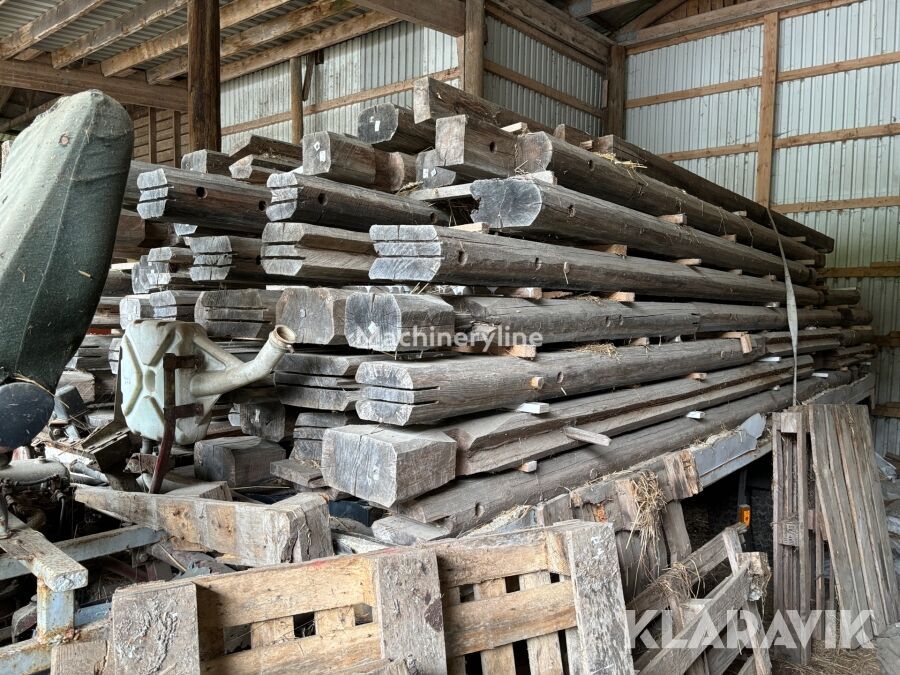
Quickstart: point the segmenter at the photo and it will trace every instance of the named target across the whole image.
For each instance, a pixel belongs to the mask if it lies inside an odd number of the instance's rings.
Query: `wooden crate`
[[[551,527],[449,541],[412,549],[396,549],[168,582],[141,584],[117,591],[112,600],[108,661],[117,674],[145,670],[211,674],[364,672],[382,662],[408,662],[419,673],[465,672],[466,659],[473,668],[477,658],[486,673],[515,673],[514,643],[522,643],[533,673],[563,672],[563,659],[567,657],[569,672],[632,672],[628,632],[612,528],[606,524],[570,522]],[[240,637],[249,641],[249,649],[230,651]]]

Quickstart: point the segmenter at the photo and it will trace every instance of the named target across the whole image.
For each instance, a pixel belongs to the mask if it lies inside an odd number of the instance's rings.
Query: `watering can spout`
[[[259,380],[272,372],[279,361],[285,353],[292,351],[292,345],[296,338],[295,332],[283,325],[277,325],[269,335],[268,339],[256,357],[248,362],[238,362],[222,370],[197,373],[191,381],[190,388],[191,394],[196,397],[220,395]]]

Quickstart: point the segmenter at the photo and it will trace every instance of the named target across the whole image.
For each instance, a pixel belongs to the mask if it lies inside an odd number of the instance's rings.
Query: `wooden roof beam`
[[[748,2],[703,13],[682,19],[635,30],[626,26],[616,34],[619,43],[625,46],[633,46],[660,40],[679,37],[700,31],[724,26],[741,21],[758,18],[770,13],[800,8],[820,3],[822,0],[752,0]]]
[[[647,26],[649,26],[686,2],[686,0],[662,0],[654,5],[625,24],[617,31],[614,37],[620,41],[624,35],[633,33]]]
[[[181,25],[163,34],[150,39],[104,60],[101,64],[102,73],[106,76],[118,75],[144,62],[152,60],[176,49],[186,46],[188,42],[188,31],[186,25]],[[291,0],[235,0],[220,9],[220,28],[225,29],[285,4]]]
[[[131,35],[157,20],[170,15],[184,7],[188,0],[147,0],[123,15],[109,21],[72,42],[52,52],[53,68],[62,68],[84,58],[124,37]]]
[[[462,36],[465,32],[465,0],[442,0],[438,2],[422,2],[422,0],[354,0],[357,5],[406,21],[423,26],[454,36]]]
[[[568,10],[571,15],[577,18],[586,17],[601,12],[621,7],[635,2],[637,0],[572,0],[568,6]]]
[[[257,46],[314,25],[324,19],[343,13],[353,6],[346,0],[317,0],[317,1],[221,40],[220,58],[230,57]],[[152,84],[177,77],[187,72],[188,62],[187,54],[169,60],[147,71],[147,81]]]
[[[282,62],[294,57],[310,53],[354,38],[398,22],[398,18],[375,12],[370,12],[363,15],[349,19],[246,58],[242,60],[223,65],[221,71],[221,80],[224,82]]]
[[[186,88],[178,85],[163,87],[152,86],[140,80],[120,78],[105,78],[99,73],[86,70],[57,70],[48,65],[36,61],[28,62],[10,60],[0,62],[0,85],[35,91],[51,92],[56,94],[67,95],[94,88],[102,90],[123,105],[130,104],[185,112],[187,108]]]
[[[64,0],[55,6],[13,32],[0,43],[0,59],[8,59],[31,47],[50,35],[60,30],[103,4],[107,0]]]

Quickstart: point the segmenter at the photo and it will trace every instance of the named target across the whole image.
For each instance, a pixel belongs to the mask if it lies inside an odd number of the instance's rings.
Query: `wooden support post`
[[[603,133],[625,136],[626,69],[626,51],[624,47],[614,45],[610,50],[610,62],[608,70],[608,84],[606,110],[606,125]]]
[[[771,202],[771,186],[774,145],[774,123],[777,82],[778,59],[779,21],[778,12],[767,14],[764,21],[763,38],[763,63],[760,100],[757,168],[755,194],[756,200],[767,207]]]
[[[148,150],[149,162],[154,164],[157,163],[158,149],[157,150],[158,142],[157,116],[155,108],[148,107]]]
[[[173,159],[172,164],[176,167],[180,167],[181,158],[183,154],[182,137],[182,115],[180,111],[172,111],[173,141]]]
[[[484,0],[466,0],[465,45],[463,67],[463,90],[478,97],[483,97],[484,65],[484,46],[486,37],[485,30]]]
[[[304,91],[302,69],[302,61],[300,57],[295,57],[290,60],[290,91],[291,113],[291,142],[295,144],[300,144],[304,133],[304,114],[303,103],[304,99],[303,92]]]
[[[187,18],[189,36],[188,49],[188,102],[190,150],[208,149],[219,151],[221,146],[220,107],[220,38],[219,5],[218,0],[189,0]]]

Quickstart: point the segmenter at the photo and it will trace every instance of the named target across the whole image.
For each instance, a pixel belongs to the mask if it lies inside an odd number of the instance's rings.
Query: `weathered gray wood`
[[[235,160],[227,154],[207,149],[193,151],[184,155],[180,159],[180,169],[207,174],[213,174],[225,176],[229,176],[229,165]]]
[[[757,302],[782,301],[785,297],[785,285],[778,281],[733,274],[723,271],[639,258],[622,258],[615,254],[584,250],[454,229],[429,226],[374,225],[370,232],[379,256],[372,265],[368,275],[375,280],[446,282],[477,285],[532,286],[562,289],[614,292],[628,291],[659,296]],[[820,303],[821,293],[812,289],[795,285],[794,292],[800,306]]]
[[[301,145],[262,136],[251,134],[245,142],[232,151],[230,155],[231,163],[248,155],[271,155],[295,159],[298,165],[303,162],[303,150]]]
[[[255,436],[265,440],[277,443],[289,438],[293,438],[295,423],[298,412],[296,408],[286,406],[278,401],[260,401],[240,404],[240,424],[242,432],[249,436]]]
[[[340,289],[328,288],[295,287],[286,289],[277,303],[276,314],[277,323],[286,325],[296,333],[297,344],[341,345],[347,343],[345,320],[347,303],[353,292]]]
[[[564,239],[581,245],[622,244],[632,249],[671,258],[700,258],[703,265],[725,269],[740,269],[749,274],[784,276],[784,265],[780,256],[755,249],[691,227],[668,222],[614,203],[586,195],[564,187],[530,179],[512,178],[503,180],[478,180],[472,186],[472,195],[479,200],[479,207],[472,215],[473,221],[490,223],[495,230],[535,239],[553,240]],[[792,279],[798,283],[809,283],[815,281],[815,270],[800,263],[789,261],[788,266]],[[566,182],[565,175],[560,180]]]
[[[426,120],[416,124],[412,110],[392,103],[380,103],[362,110],[358,118],[357,135],[361,141],[368,143],[374,147],[386,151],[397,151],[412,154],[418,153],[434,146],[435,126],[433,120]]]
[[[228,437],[209,439],[198,441],[194,447],[194,473],[196,477],[206,481],[224,481],[231,487],[257,486],[269,481],[273,478],[269,472],[269,463],[285,458],[285,450],[275,442],[251,436],[245,437]]]
[[[323,227],[304,223],[273,222],[267,225],[263,234],[261,256],[261,267],[270,275],[323,283],[364,283],[368,278],[368,270],[374,260],[373,244],[364,234],[336,228]]]
[[[376,176],[375,152],[371,145],[351,136],[327,131],[307,133],[303,138],[304,158],[303,174],[311,176],[315,176],[353,185],[368,186],[374,185]]]
[[[191,279],[202,282],[225,282],[238,284],[264,286],[267,282],[276,283],[278,279],[269,280],[268,275],[259,262],[262,245],[261,239],[228,235],[192,237],[189,240],[193,261],[190,271]]]
[[[421,151],[416,157],[416,180],[421,183],[421,187],[428,189],[439,188],[454,185],[461,182],[462,178],[457,173],[438,164],[438,155],[435,149]],[[470,196],[467,188],[465,196]]]
[[[435,148],[437,165],[452,170],[458,175],[470,179],[493,178],[505,178],[515,173],[517,166],[517,137],[513,134],[503,130],[492,124],[466,115],[451,116],[436,119]]]
[[[299,162],[295,159],[278,156],[256,155],[251,154],[243,157],[229,166],[229,174],[233,179],[260,185],[265,185],[270,175],[277,172],[290,171],[297,169]]]
[[[356,186],[346,185],[315,177],[303,175],[295,171],[270,176],[268,183],[271,193],[267,198],[270,202],[266,212],[270,221],[287,221],[313,223],[321,225],[336,225],[344,228],[364,231],[373,223],[420,223],[449,224],[449,218],[440,210],[420,201]]]
[[[197,299],[194,309],[194,320],[205,328],[209,337],[220,338],[243,338],[258,339],[266,337],[275,326],[275,307],[281,295],[280,291],[242,288],[202,292]]]
[[[732,212],[745,211],[751,219],[766,227],[770,226],[769,213],[781,234],[794,237],[802,237],[812,246],[824,252],[833,251],[834,241],[830,237],[776,211],[769,211],[761,204],[717,184],[616,136],[610,135],[592,140],[590,149],[599,154],[611,154],[621,161],[626,161],[641,165],[640,173],[680,189]],[[563,135],[564,140],[570,140]]]
[[[567,351],[542,353],[532,361],[509,357],[485,356],[464,356],[417,362],[377,361],[361,364],[355,380],[364,386],[363,398],[357,406],[357,412],[362,419],[398,425],[416,424],[528,401],[545,400],[619,386],[662,379],[701,370],[715,370],[753,361],[764,352],[764,342],[753,337],[753,349],[744,354],[739,340],[703,340],[695,342],[676,342],[650,347],[609,348],[593,351]]]
[[[355,381],[354,376],[359,365],[367,361],[386,358],[380,355],[362,354],[344,355],[323,353],[295,352],[282,358],[277,367],[274,378],[279,399],[283,404],[318,410],[341,412],[352,410],[360,394],[360,386]]]
[[[523,122],[533,131],[552,131],[551,129],[535,121],[487,100],[473,95],[446,83],[427,77],[422,77],[415,81],[413,87],[413,105],[414,119],[417,124],[430,120],[456,115],[465,114],[501,127]]]
[[[197,587],[191,583],[166,586],[159,584],[146,585],[140,584],[119,589],[113,594],[109,638],[111,661],[111,671],[116,673],[137,672],[174,672],[196,675],[201,673],[199,640]]]
[[[445,347],[450,347],[456,330],[456,314],[452,306],[437,297],[419,294],[367,293],[354,292],[346,298],[345,313],[346,323],[343,327],[347,343],[352,347],[387,352]]]
[[[525,171],[553,170],[561,185],[585,194],[597,197],[653,215],[685,213],[689,226],[716,235],[735,235],[739,241],[771,253],[779,254],[778,236],[774,231],[723,208],[716,206],[652,178],[640,175],[621,165],[544,133],[522,135],[519,140],[519,160]],[[781,241],[786,257],[796,260],[811,260],[819,264],[824,263],[823,256],[814,249],[782,235]]]
[[[326,482],[330,486],[388,508],[397,502],[435,489],[455,478],[456,442],[438,431],[423,431],[412,433],[369,425],[359,425],[327,430],[323,436],[321,469]]]

